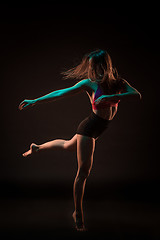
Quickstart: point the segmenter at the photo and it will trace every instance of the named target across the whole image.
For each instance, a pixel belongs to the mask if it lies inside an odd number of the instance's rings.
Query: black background
[[[159,73],[159,51],[158,11],[156,6],[146,5],[142,7],[136,5],[103,5],[99,3],[88,5],[80,3],[66,4],[54,4],[50,1],[44,4],[40,3],[36,4],[25,3],[21,4],[1,4],[0,12],[1,92],[1,165],[0,169],[1,201],[1,233],[5,236],[10,236],[23,239],[40,237],[49,238],[59,234],[59,236],[78,236],[72,227],[71,215],[73,210],[72,187],[77,168],[76,153],[50,152],[25,159],[21,155],[34,142],[38,144],[57,138],[69,139],[73,136],[80,121],[90,113],[91,108],[87,94],[82,94],[52,103],[41,105],[22,111],[17,110],[19,103],[23,100],[36,98],[57,89],[65,88],[74,84],[74,80],[62,80],[60,72],[78,64],[84,54],[99,48],[107,50],[111,56],[114,65],[120,74],[124,78],[142,94],[142,101],[122,101],[119,105],[119,112],[108,129],[97,142],[92,172],[87,182],[84,204],[86,223],[88,231],[84,236],[105,234],[109,239],[158,239],[159,233],[158,219],[159,211],[159,184],[158,129],[159,105],[158,101]]]

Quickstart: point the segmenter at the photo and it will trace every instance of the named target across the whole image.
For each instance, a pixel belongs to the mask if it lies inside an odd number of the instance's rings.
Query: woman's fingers
[[[19,106],[19,110],[21,110],[27,107],[27,108],[30,107],[34,106],[36,104],[36,100],[30,100],[26,99],[20,103]]]
[[[25,104],[20,103],[19,106],[19,110],[22,110],[24,105]]]
[[[95,101],[96,104],[100,104],[98,103],[105,101],[103,99],[99,99]]]
[[[25,100],[21,102],[19,106],[19,110],[21,110],[28,106],[29,105],[28,101]]]
[[[19,104],[19,108],[21,111],[26,103],[23,101]]]
[[[33,100],[27,100],[27,99],[23,101],[19,104],[19,110],[21,110],[25,108],[30,106],[30,107],[34,105],[35,105],[35,101]]]

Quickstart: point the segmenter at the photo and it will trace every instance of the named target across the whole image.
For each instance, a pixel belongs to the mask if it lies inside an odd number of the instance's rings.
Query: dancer
[[[29,150],[23,154],[24,158],[32,154],[50,149],[56,150],[57,149],[61,149],[71,151],[77,151],[78,168],[74,183],[73,190],[74,201],[75,209],[72,216],[73,216],[77,230],[81,231],[85,231],[83,209],[83,198],[86,181],[90,173],[92,166],[95,146],[95,142],[108,126],[117,112],[119,102],[124,99],[133,98],[141,99],[141,94],[126,81],[119,76],[115,68],[113,68],[111,59],[107,51],[101,50],[97,50],[85,55],[79,65],[63,73],[65,78],[78,79],[78,82],[72,87],[54,91],[48,94],[33,100],[27,100],[27,99],[20,103],[19,108],[20,110],[39,104],[58,100],[82,92],[86,92],[88,95],[93,108],[91,114],[80,123],[74,136],[70,140],[56,139],[39,145],[32,143]]]

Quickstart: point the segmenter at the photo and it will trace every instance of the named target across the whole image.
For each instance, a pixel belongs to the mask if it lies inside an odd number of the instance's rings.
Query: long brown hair
[[[109,89],[118,77],[118,73],[116,69],[112,67],[112,61],[110,56],[106,51],[99,49],[85,55],[82,59],[81,63],[78,65],[62,73],[63,74],[65,79],[71,78],[72,79],[76,79],[80,80],[89,78],[92,81],[100,82],[101,84],[105,86]]]

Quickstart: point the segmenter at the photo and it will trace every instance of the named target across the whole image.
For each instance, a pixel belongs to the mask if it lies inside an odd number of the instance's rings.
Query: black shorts
[[[90,116],[84,119],[79,125],[76,133],[82,135],[90,137],[95,138],[95,139],[99,137],[105,130],[107,128],[110,121],[111,120],[106,120],[100,117],[93,112],[92,112]]]

